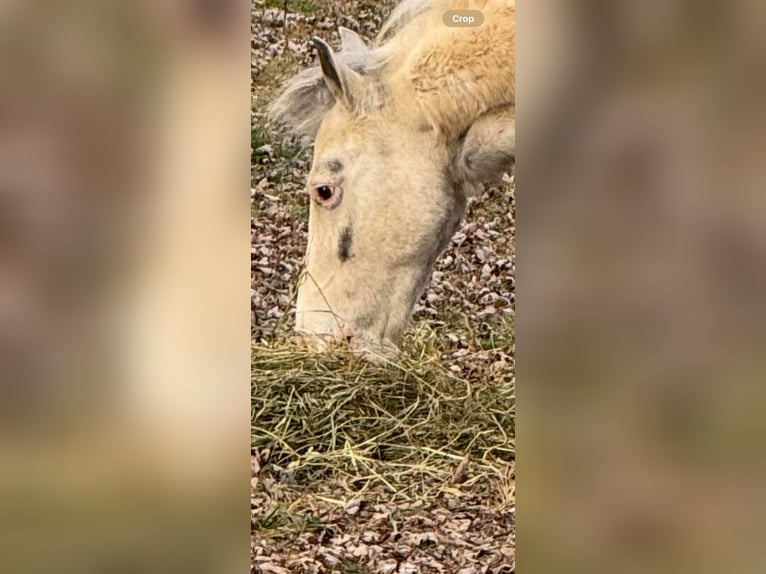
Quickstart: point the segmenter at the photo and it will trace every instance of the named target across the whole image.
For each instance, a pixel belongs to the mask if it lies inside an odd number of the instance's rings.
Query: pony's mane
[[[327,87],[320,66],[314,66],[300,72],[289,81],[286,88],[270,107],[269,115],[286,129],[296,135],[306,138],[312,138],[316,133],[325,114],[335,104],[335,100]],[[374,49],[362,50],[358,49],[343,50],[336,55],[337,59],[362,75],[370,75],[379,69],[385,62],[384,50]]]
[[[379,32],[376,39],[379,43],[391,38],[406,27],[420,16],[428,12],[436,12],[440,14],[448,10],[454,10],[481,9],[487,4],[487,0],[402,0],[393,10]],[[505,0],[504,4],[508,8],[515,8],[515,0]]]
[[[343,48],[335,58],[372,81],[388,72],[388,68],[397,68],[407,54],[408,50],[401,50],[399,44],[409,41],[403,37],[416,38],[422,37],[424,28],[430,27],[435,19],[441,20],[441,13],[449,9],[479,9],[487,5],[487,0],[402,0],[394,9],[381,28],[373,44],[368,46],[361,42],[343,42]],[[270,117],[290,132],[307,140],[313,139],[326,113],[335,105],[335,101],[324,79],[320,66],[316,65],[299,73],[289,80],[283,92],[270,107]],[[506,0],[504,5],[515,9],[515,0]],[[495,6],[504,2],[494,1]]]
[[[427,11],[433,8],[438,4],[443,4],[445,0],[402,0],[394,9],[382,27],[376,38],[378,42],[382,42],[390,38],[405,27],[417,17]]]
[[[300,72],[288,81],[286,88],[270,107],[269,114],[276,122],[292,133],[305,139],[313,138],[317,131],[326,112],[330,110],[335,103],[334,99],[326,85],[320,67],[316,65]],[[380,71],[392,56],[393,48],[390,40],[416,18],[437,4],[443,4],[446,0],[403,0],[394,9],[382,27],[373,45],[369,47],[354,44],[344,45],[342,50],[336,54],[337,59],[365,76],[371,76]]]

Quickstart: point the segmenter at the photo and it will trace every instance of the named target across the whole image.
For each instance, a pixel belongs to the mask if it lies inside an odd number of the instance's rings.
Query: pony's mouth
[[[318,333],[297,329],[295,333],[298,341],[309,346],[313,350],[322,353],[329,352],[335,349],[346,349],[355,354],[360,354],[371,359],[379,358],[385,360],[391,360],[397,358],[399,354],[399,349],[392,341],[373,336],[363,331],[344,325],[340,330],[333,333]]]

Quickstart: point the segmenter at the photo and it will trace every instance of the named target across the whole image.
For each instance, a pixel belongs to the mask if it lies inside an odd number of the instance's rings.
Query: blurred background
[[[762,572],[766,567],[763,439],[766,428],[766,195],[764,189],[766,139],[765,4],[743,0],[725,3],[678,0],[636,2],[591,0],[580,2],[520,0],[518,4],[517,305],[517,391],[518,563],[522,572]]]
[[[249,393],[248,249],[249,3],[245,0],[185,0],[122,2],[115,0],[2,0],[0,8],[0,294],[0,572],[223,572],[247,569]]]
[[[0,456],[0,572],[225,572],[246,569],[249,358],[248,220],[249,96],[247,33],[249,2],[230,0],[138,0],[4,0],[0,5]],[[517,302],[518,441],[518,562],[532,572],[762,572],[766,566],[763,440],[766,423],[766,229],[764,225],[766,6],[755,1],[518,1]]]

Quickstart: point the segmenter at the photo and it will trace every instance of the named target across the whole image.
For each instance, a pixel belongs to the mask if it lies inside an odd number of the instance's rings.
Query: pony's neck
[[[450,138],[455,137],[487,110],[515,104],[515,60],[513,48],[515,41],[515,9],[506,0],[430,0],[431,8],[415,17],[382,47],[390,54],[385,69],[386,81],[393,96],[392,100],[402,107],[416,107],[427,122]],[[444,9],[478,8],[480,5],[486,19],[481,27],[471,29],[447,27],[442,21]]]

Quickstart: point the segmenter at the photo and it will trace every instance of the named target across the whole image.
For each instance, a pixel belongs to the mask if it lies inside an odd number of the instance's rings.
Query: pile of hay
[[[459,376],[450,370],[435,333],[423,325],[408,337],[401,357],[395,362],[372,362],[341,348],[318,355],[285,340],[252,346],[252,449],[258,459],[284,480],[305,485],[333,476],[357,491],[373,485],[407,498],[437,493],[454,485],[467,489],[491,478],[507,478],[514,456],[514,431],[515,399],[513,377],[509,367],[501,372],[482,367],[471,370],[468,377]]]

